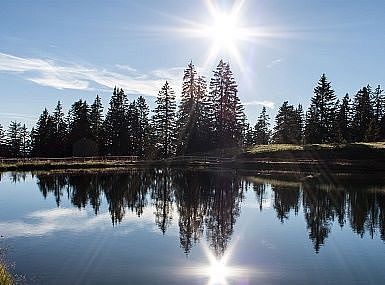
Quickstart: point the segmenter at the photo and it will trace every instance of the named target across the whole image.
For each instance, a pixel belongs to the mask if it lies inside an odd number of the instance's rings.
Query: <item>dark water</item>
[[[24,274],[29,284],[385,284],[385,184],[383,180],[365,175],[345,176],[330,176],[308,179],[284,175],[256,175],[224,170],[208,171],[202,170],[154,169],[146,170],[63,173],[3,173],[0,184],[0,234],[4,236],[0,245],[7,245],[7,259],[15,263],[15,272]]]

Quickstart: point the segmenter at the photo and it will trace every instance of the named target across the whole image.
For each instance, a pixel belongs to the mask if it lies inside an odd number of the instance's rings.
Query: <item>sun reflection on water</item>
[[[232,266],[228,264],[231,256],[231,248],[226,251],[223,255],[218,257],[212,252],[208,246],[204,244],[204,251],[209,262],[205,264],[200,264],[192,267],[186,268],[184,272],[188,275],[196,277],[208,278],[206,285],[229,285],[229,280],[233,280],[242,281],[247,280],[251,272],[251,270],[246,267]],[[239,282],[235,283],[239,285]]]

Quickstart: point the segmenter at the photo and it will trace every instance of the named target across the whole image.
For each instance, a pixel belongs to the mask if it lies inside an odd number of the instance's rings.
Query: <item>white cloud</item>
[[[14,113],[0,112],[0,118],[4,118],[12,120],[18,119],[17,120],[21,119],[26,120],[33,120],[37,119],[37,116],[29,114],[23,113]]]
[[[123,72],[114,72],[90,66],[85,66],[72,63],[61,63],[50,59],[28,58],[19,57],[3,53],[0,53],[0,72],[17,73],[27,80],[43,86],[47,86],[59,89],[92,90],[94,86],[112,88],[116,85],[124,89],[128,93],[141,94],[151,96],[156,96],[159,90],[167,79],[178,95],[180,93],[183,68],[178,68],[162,69],[151,71],[147,74],[141,73],[127,65],[114,65]]]
[[[263,100],[265,101],[252,101],[246,102],[242,105],[248,106],[246,105],[259,105],[264,106],[271,109],[274,109],[275,105],[275,103],[271,101]]]
[[[73,208],[55,208],[32,212],[23,219],[18,221],[4,221],[0,222],[0,232],[8,238],[16,237],[35,236],[42,236],[51,234],[58,231],[77,232],[91,231],[97,229],[107,229],[111,228],[111,220],[109,212],[100,213],[96,216],[91,212],[84,210],[86,209],[80,210]],[[126,234],[129,232],[139,228],[146,228],[152,231],[156,231],[156,226],[154,225],[153,208],[147,207],[139,218],[135,213],[127,212],[123,220],[119,225],[122,229],[122,233]]]
[[[120,69],[128,71],[133,73],[137,73],[138,72],[137,69],[133,68],[132,67],[128,65],[123,65],[117,64],[114,66]]]
[[[268,68],[272,68],[282,62],[282,59],[276,59],[274,60],[267,65],[266,67]]]

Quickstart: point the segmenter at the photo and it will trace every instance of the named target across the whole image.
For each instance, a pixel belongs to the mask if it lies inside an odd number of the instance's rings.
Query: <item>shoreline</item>
[[[257,158],[220,158],[194,157],[191,156],[187,157],[179,157],[171,159],[159,160],[146,160],[118,159],[120,160],[105,158],[90,158],[40,159],[0,160],[0,172],[13,171],[67,170],[70,169],[100,169],[113,168],[126,169],[138,167],[180,167],[185,168],[189,167],[200,168],[224,168],[244,170],[265,171],[274,170],[278,171],[307,172],[313,173],[320,172],[363,172],[376,173],[385,171],[385,160],[381,158],[377,159],[354,160],[340,159],[300,159],[271,157]]]

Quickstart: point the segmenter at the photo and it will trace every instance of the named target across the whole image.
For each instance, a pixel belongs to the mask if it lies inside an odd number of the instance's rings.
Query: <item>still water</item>
[[[242,284],[385,284],[385,180],[365,175],[330,175],[304,178],[298,175],[245,173],[229,170],[136,169],[129,170],[23,173],[2,173],[0,184],[0,233],[3,237],[0,246],[7,247],[7,259],[14,264],[14,271],[25,276],[28,284]]]

